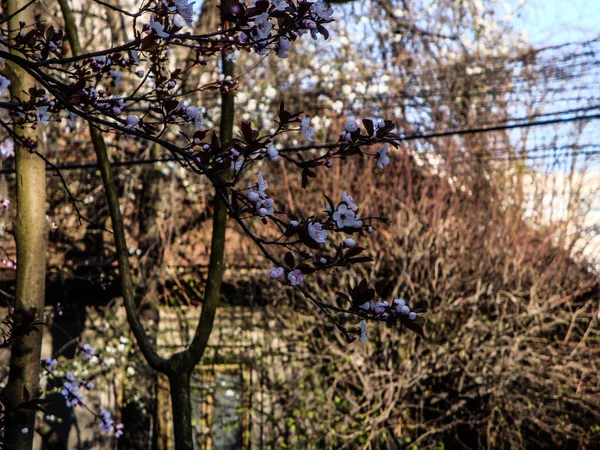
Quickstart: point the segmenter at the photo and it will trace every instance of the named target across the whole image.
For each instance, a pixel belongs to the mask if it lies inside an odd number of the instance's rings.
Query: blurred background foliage
[[[238,53],[237,123],[243,118],[264,129],[273,128],[279,102],[313,117],[317,142],[335,142],[347,118],[375,117],[395,120],[404,139],[385,171],[376,170],[373,159],[351,159],[319,173],[319,180],[303,191],[298,175],[281,161],[261,167],[270,184],[270,194],[290,211],[307,216],[325,209],[324,193],[335,200],[348,191],[365,216],[382,215],[389,219],[361,241],[375,262],[308,279],[308,288],[325,301],[337,303],[336,293],[366,277],[384,300],[402,296],[423,315],[427,341],[403,330],[369,325],[370,343],[348,345],[330,324],[300,298],[265,278],[267,264],[234,224],[228,232],[226,282],[217,330],[203,365],[241,364],[252,373],[243,389],[247,395],[244,445],[261,448],[593,448],[600,443],[598,292],[597,211],[598,170],[593,122],[579,118],[599,111],[597,40],[535,49],[511,27],[517,12],[506,11],[496,0],[371,0],[338,5],[330,41],[303,39],[285,60]],[[135,162],[117,168],[138,293],[148,319],[158,323],[166,314],[179,317],[180,334],[187,334],[185,314],[200,307],[209,247],[212,201],[205,181],[171,161],[146,162],[170,157],[151,144],[106,134],[113,160]],[[65,121],[51,130],[48,158],[59,166],[84,220],[80,220],[64,186],[50,169],[49,216],[55,227],[51,234],[48,304],[62,303],[65,323],[82,325],[68,330],[70,339],[81,334],[91,306],[108,318],[120,289],[115,280],[116,265],[99,174],[93,166],[92,150],[85,123]],[[133,346],[118,365],[135,368],[135,375],[156,388],[132,381],[133,375],[98,374],[121,383],[116,401],[124,410],[140,403],[138,425],[149,444],[162,449],[159,402],[160,383],[138,361]],[[73,3],[86,51],[131,39],[128,18],[92,1],[78,0]],[[206,65],[189,70],[178,88],[188,103],[205,108],[208,127],[219,117],[219,94],[201,88],[216,79],[217,63],[208,59]],[[196,32],[213,30],[218,22],[217,1],[207,0],[198,6]],[[2,217],[2,246],[8,258],[14,254],[9,212]],[[59,25],[61,17],[53,1],[36,2],[40,16]],[[3,198],[14,198],[10,163],[5,162],[1,190]],[[172,67],[185,67],[192,56],[179,49],[172,54]],[[12,270],[2,270],[2,289],[10,293],[13,282]],[[140,440],[125,438],[114,446],[138,449]],[[306,144],[299,138],[277,142],[279,149]],[[124,76],[120,88],[125,93],[133,81]],[[133,1],[120,0],[120,7],[134,9]],[[247,338],[250,348],[232,350]]]

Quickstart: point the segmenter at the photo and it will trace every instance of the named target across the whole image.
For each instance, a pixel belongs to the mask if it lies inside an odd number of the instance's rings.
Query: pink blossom
[[[287,277],[290,284],[290,285],[295,286],[300,285],[304,280],[304,279],[300,270],[296,269],[288,273]]]
[[[390,160],[388,154],[387,156],[388,150],[388,146],[384,144],[377,152],[377,167],[381,169],[385,168],[384,167],[390,163]]]
[[[286,270],[282,267],[271,267],[268,271],[268,275],[270,278],[277,279],[281,278],[284,274]]]
[[[387,315],[387,314],[386,310],[389,305],[387,301],[379,301],[375,303],[375,306],[374,311],[377,316],[383,316]]]

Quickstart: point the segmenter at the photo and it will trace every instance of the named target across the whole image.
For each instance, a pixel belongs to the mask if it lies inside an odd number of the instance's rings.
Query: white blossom
[[[0,156],[3,158],[15,157],[14,148],[14,141],[10,138],[6,138],[0,145]]]
[[[155,22],[154,16],[151,16],[149,24],[151,28],[155,33],[158,37],[164,38],[168,38],[169,34],[164,31],[163,25],[156,21]]]
[[[359,228],[362,226],[362,222],[357,214],[353,211],[343,202],[338,208],[332,215],[333,220],[334,220],[339,228]]]
[[[194,121],[194,126],[195,124],[196,129],[202,129],[204,125],[204,119],[202,115],[203,109],[204,108],[192,106],[187,106],[184,111],[190,120]]]
[[[36,109],[36,116],[38,123],[42,124],[43,125],[48,125],[50,117],[51,117],[49,113],[48,112],[48,106],[41,106]]]
[[[271,145],[267,148],[266,153],[269,159],[274,162],[277,161],[281,158],[278,151],[275,146]]]
[[[301,132],[307,140],[311,141],[312,142],[314,138],[315,132],[314,128],[310,126],[310,121],[311,121],[310,117],[307,116],[302,119],[301,126]]]
[[[309,221],[308,228],[308,232],[310,237],[317,243],[322,244],[327,242],[328,232],[322,228],[322,224],[318,222],[313,223]]]
[[[0,75],[0,94],[4,94],[3,95],[7,93],[7,89],[10,84],[11,84],[10,80],[9,80],[3,76]]]
[[[260,41],[267,39],[270,35],[271,31],[273,28],[273,23],[267,20],[268,21],[261,22],[256,24],[251,33],[252,36],[255,40]]]
[[[354,211],[358,210],[358,206],[353,202],[353,198],[350,196],[345,192],[343,192],[342,197],[342,201],[345,202],[348,207],[349,208]]]
[[[125,128],[130,129],[132,129],[136,127],[140,121],[138,117],[134,115],[128,115],[126,119],[126,122],[127,124]]]
[[[345,247],[351,248],[355,246],[356,245],[356,241],[354,239],[350,238],[346,238],[343,242]]]
[[[384,167],[390,163],[390,160],[388,154],[387,156],[388,150],[388,146],[384,144],[377,152],[377,167],[381,169],[385,168]]]
[[[186,0],[175,0],[175,5],[177,9],[178,14],[183,18],[185,22],[189,27],[193,27],[193,9],[194,1],[189,2]]]
[[[237,150],[233,149],[230,150],[231,158],[231,166],[234,172],[239,172],[243,166],[244,158],[240,156],[240,154]]]
[[[331,20],[333,16],[333,9],[324,1],[319,1],[314,3],[312,7],[313,10],[318,17],[324,20]]]
[[[186,23],[184,19],[181,15],[177,14],[173,17],[173,24],[178,28],[183,28],[186,24]]]
[[[408,318],[411,320],[415,320],[417,316],[418,315],[414,312],[410,312],[408,315]]]
[[[281,37],[279,41],[279,48],[277,54],[277,56],[284,59],[288,57],[288,52],[291,46],[290,45],[290,41],[286,38],[285,37]]]
[[[350,133],[352,133],[358,130],[358,126],[357,122],[351,119],[349,119],[345,124],[345,130]]]
[[[406,305],[406,303],[404,299],[394,299],[392,303],[392,304],[394,308],[397,313],[400,313],[401,308]]]
[[[255,23],[255,25],[257,25],[265,23],[269,20],[269,14],[266,12],[263,13],[255,17],[254,21]]]
[[[285,0],[272,0],[272,3],[276,11],[283,11],[289,6],[287,1]]]
[[[360,323],[359,328],[360,326],[360,342],[366,343],[367,341],[368,343],[368,337],[366,331],[366,321],[363,319]]]

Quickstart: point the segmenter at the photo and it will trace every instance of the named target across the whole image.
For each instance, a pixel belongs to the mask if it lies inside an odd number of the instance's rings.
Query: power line
[[[164,162],[170,162],[179,161],[180,158],[153,158],[149,159],[140,159],[125,161],[115,161],[111,163],[111,167],[122,167],[153,164]],[[69,171],[91,169],[99,168],[98,163],[74,163],[70,164],[66,164],[47,166],[46,171],[55,171],[60,170]],[[15,169],[0,169],[0,174],[10,174],[15,173]]]
[[[547,120],[487,127],[467,129],[425,134],[417,134],[399,137],[393,140],[396,142],[402,142],[416,140],[427,140],[442,137],[458,136],[463,135],[484,133],[507,130],[540,126],[545,126],[555,124],[600,119],[600,114],[595,114],[575,117],[551,119]],[[123,167],[152,164],[164,162],[172,162],[179,161],[179,158],[153,158],[149,159],[141,159],[125,161],[116,161],[112,163],[112,167]],[[67,171],[94,169],[98,167],[98,163],[73,163],[69,164],[55,165],[45,167],[47,171],[54,171],[58,170]],[[280,148],[279,152],[289,152],[309,150],[327,149],[339,147],[339,143],[331,143],[318,145],[295,147]],[[1,169],[0,174],[10,174],[15,172],[15,169]],[[500,155],[489,155],[492,156],[502,156]]]

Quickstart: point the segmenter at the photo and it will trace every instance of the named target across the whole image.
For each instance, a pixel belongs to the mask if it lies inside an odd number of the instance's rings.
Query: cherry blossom
[[[279,160],[281,157],[278,151],[275,146],[271,145],[270,145],[267,149],[266,153],[269,159],[274,162]]]
[[[81,386],[81,383],[75,380],[74,374],[72,372],[68,372],[66,376],[66,381],[63,382],[63,388],[61,393],[65,398],[66,402],[66,406],[70,408],[77,406],[82,401],[83,397],[83,393],[78,392]]]
[[[267,272],[269,277],[273,279],[277,279],[281,278],[284,274],[286,270],[282,267],[271,267]]]
[[[310,121],[311,121],[310,117],[307,116],[302,119],[301,126],[301,132],[306,139],[312,142],[314,140],[315,130],[314,128],[310,126]]]
[[[388,146],[384,144],[377,152],[377,168],[382,169],[387,165],[391,162],[390,161],[388,154],[387,156],[388,150]]]
[[[234,149],[230,149],[231,162],[231,166],[234,172],[236,173],[240,171],[243,165],[244,161],[244,159],[238,151]]]
[[[130,129],[132,129],[136,127],[139,122],[140,121],[138,117],[134,115],[128,115],[126,119],[126,122],[127,124],[125,128]]]
[[[193,10],[194,2],[189,2],[186,0],[175,0],[175,4],[178,14],[183,18],[185,22],[189,27],[193,27]]]
[[[94,356],[96,355],[96,350],[88,344],[84,344],[82,348],[81,349],[81,354],[84,359],[90,359]]]
[[[349,209],[345,203],[343,203],[338,206],[337,210],[333,213],[332,217],[335,222],[340,229],[345,228],[359,228],[362,226],[362,222],[357,214],[353,210]]]
[[[200,130],[203,128],[204,123],[204,119],[202,115],[204,109],[192,106],[187,106],[184,111],[190,120],[194,122],[195,127]]]
[[[368,342],[368,337],[366,331],[366,322],[363,318],[363,321],[362,319],[359,326],[360,330],[360,336],[359,340],[364,343]]]
[[[48,372],[52,372],[57,363],[57,361],[56,359],[46,358],[43,361],[42,359],[42,363],[44,367]]]
[[[104,433],[112,433],[118,439],[123,433],[123,428],[124,428],[123,424],[117,424],[115,425],[113,420],[109,411],[105,409],[102,409],[98,417],[100,418],[100,422],[99,426],[100,430]]]
[[[387,301],[379,301],[375,303],[374,313],[375,311],[376,316],[381,317],[382,317],[387,315],[387,311],[386,311],[389,305]]]
[[[318,1],[313,4],[312,8],[315,13],[320,18],[327,21],[332,20],[333,16],[333,10],[326,1]]]
[[[7,89],[10,84],[11,84],[10,80],[9,80],[3,76],[0,75],[0,94],[4,94],[3,95],[7,93]]]
[[[301,284],[304,280],[303,276],[300,270],[299,269],[295,269],[288,273],[287,278],[291,286],[297,286]]]
[[[38,123],[42,124],[43,126],[48,125],[50,117],[51,117],[49,113],[48,112],[48,106],[41,106],[36,109],[36,116]]]
[[[169,34],[164,31],[163,25],[156,21],[154,17],[155,16],[151,16],[149,24],[150,28],[154,31],[157,36],[161,38],[168,38]]]
[[[3,158],[15,157],[14,148],[14,142],[11,138],[6,138],[0,145],[0,156]]]
[[[267,182],[264,178],[261,171],[259,172],[258,177],[257,189],[255,190],[251,185],[249,186],[250,190],[247,196],[248,200],[254,203],[257,212],[259,216],[263,217],[274,214],[274,200],[269,198],[265,192],[268,186]]]
[[[290,50],[291,44],[290,46],[290,41],[286,38],[285,37],[281,37],[279,41],[279,48],[277,54],[277,56],[283,59],[284,59],[288,57],[288,51]]]
[[[346,238],[343,243],[344,243],[344,246],[351,248],[355,246],[356,245],[356,241],[354,239],[350,238]]]
[[[287,1],[285,0],[272,0],[273,7],[274,7],[276,11],[284,11],[289,6]]]
[[[349,208],[354,211],[358,210],[358,206],[353,202],[353,198],[350,196],[345,192],[343,192],[342,197],[342,201],[345,202],[348,207]]]
[[[351,119],[349,119],[345,124],[345,131],[349,133],[352,133],[358,130],[358,126],[357,122]]]
[[[367,311],[373,309],[374,309],[375,305],[373,301],[372,300],[368,302],[363,303],[365,304],[360,305],[360,308],[365,310]]]
[[[322,224],[318,222],[313,223],[309,221],[308,228],[308,232],[310,237],[316,242],[320,244],[323,244],[327,242],[328,232],[322,228]]]

